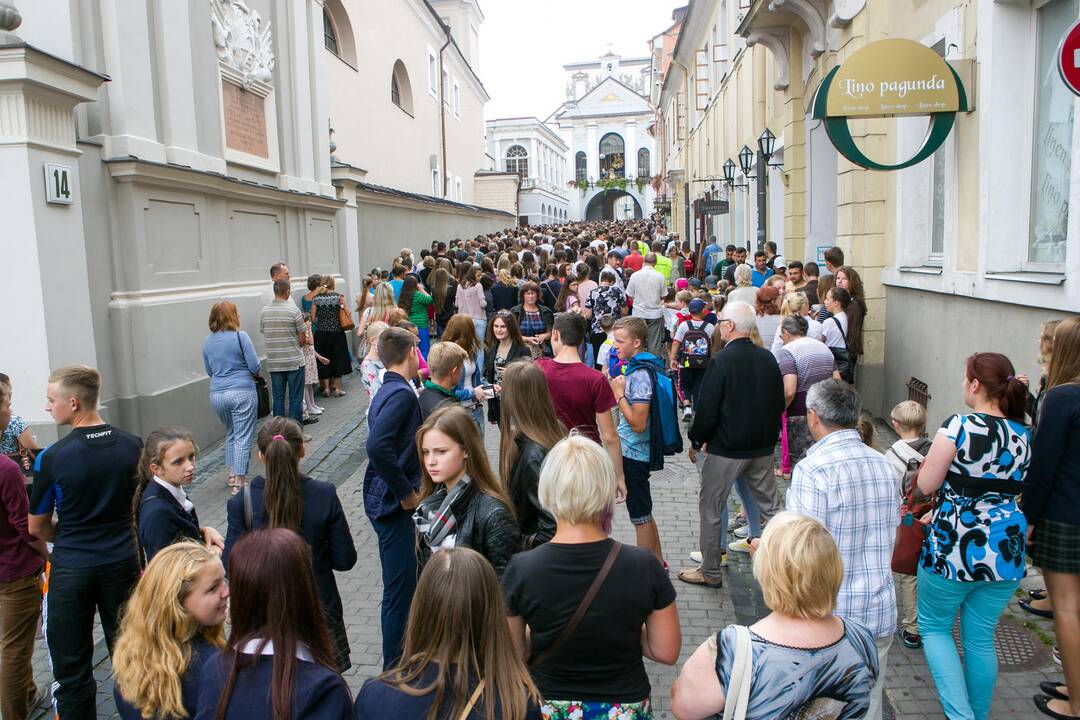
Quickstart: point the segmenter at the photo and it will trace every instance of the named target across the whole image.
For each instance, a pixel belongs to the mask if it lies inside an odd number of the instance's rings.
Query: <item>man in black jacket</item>
[[[406,622],[417,580],[416,533],[410,514],[419,502],[420,463],[415,444],[415,434],[421,423],[420,407],[413,387],[406,378],[416,377],[418,365],[415,337],[408,330],[390,327],[379,336],[378,356],[386,369],[383,384],[373,397],[369,408],[367,450],[369,461],[363,481],[363,496],[365,511],[377,535],[383,584],[382,613],[381,619],[384,669],[392,667],[400,657]]]
[[[785,405],[782,376],[772,353],[753,344],[748,338],[756,323],[755,311],[748,304],[736,302],[724,308],[719,328],[726,347],[710,359],[702,384],[697,412],[688,434],[691,445],[688,457],[696,463],[698,452],[704,448],[707,453],[701,468],[701,487],[699,496],[701,567],[681,572],[678,577],[687,583],[719,587],[722,581],[722,557],[727,543],[722,527],[729,494],[737,478],[743,477],[760,511],[762,523],[768,521],[780,508],[773,470],[773,451],[780,429],[780,421]]]

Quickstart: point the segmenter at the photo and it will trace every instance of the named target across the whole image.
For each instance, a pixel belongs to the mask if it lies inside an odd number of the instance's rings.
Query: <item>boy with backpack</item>
[[[701,384],[711,352],[711,342],[714,326],[705,319],[708,307],[702,299],[692,299],[688,305],[690,316],[679,324],[670,347],[669,362],[672,371],[678,371],[678,380],[682,401],[682,416],[684,422],[691,422],[693,410],[696,406]]]
[[[918,403],[908,400],[897,404],[892,410],[890,415],[892,426],[900,437],[885,453],[886,458],[897,472],[900,479],[901,502],[905,501],[914,479],[932,443],[925,433],[926,409]],[[900,574],[898,587],[899,603],[902,609],[902,617],[900,627],[900,637],[905,646],[912,649],[921,647],[917,613],[917,591],[916,576]],[[916,496],[914,505],[909,509],[917,519],[931,509],[933,501]]]
[[[658,529],[652,514],[652,500],[649,479],[650,472],[664,468],[664,456],[681,452],[682,440],[677,418],[674,386],[660,358],[645,351],[647,329],[644,319],[626,316],[613,325],[615,349],[620,360],[626,363],[624,373],[610,381],[620,415],[617,431],[621,443],[623,472],[627,489],[626,506],[636,533],[638,547],[650,550],[663,562]]]

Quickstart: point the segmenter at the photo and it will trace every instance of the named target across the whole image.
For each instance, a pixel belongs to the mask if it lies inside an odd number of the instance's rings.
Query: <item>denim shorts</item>
[[[649,463],[622,457],[624,477],[627,490],[626,507],[632,524],[639,525],[645,524],[651,521],[653,504],[649,479]]]

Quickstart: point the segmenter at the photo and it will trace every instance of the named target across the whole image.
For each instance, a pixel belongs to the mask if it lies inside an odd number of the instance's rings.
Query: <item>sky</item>
[[[485,19],[480,30],[480,77],[491,98],[485,108],[485,119],[536,115],[542,121],[564,101],[567,78],[562,66],[573,62],[595,60],[605,53],[609,44],[614,52],[624,57],[642,57],[648,54],[648,40],[671,25],[671,10],[686,3],[666,0],[478,0]]]

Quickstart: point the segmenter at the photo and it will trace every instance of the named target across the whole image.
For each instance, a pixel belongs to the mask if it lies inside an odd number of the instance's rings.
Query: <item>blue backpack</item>
[[[649,411],[650,472],[664,468],[664,457],[678,454],[683,451],[682,437],[677,416],[675,388],[672,380],[667,374],[663,363],[657,356],[643,351],[630,359],[625,369],[627,375],[642,369],[648,372],[654,389]]]

